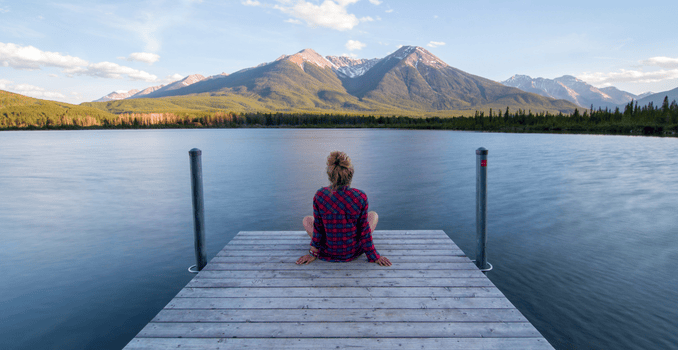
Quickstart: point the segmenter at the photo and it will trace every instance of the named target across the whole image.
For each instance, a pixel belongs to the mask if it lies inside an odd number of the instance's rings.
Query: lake
[[[207,254],[208,261],[241,230],[302,230],[301,217],[312,214],[312,197],[317,189],[328,184],[324,161],[331,150],[344,150],[352,159],[356,170],[352,186],[364,190],[380,219],[377,229],[444,230],[472,259],[475,255],[475,149],[488,148],[488,260],[495,268],[487,275],[556,349],[678,349],[678,139],[647,137],[356,129],[202,129],[194,130],[121,130],[0,132],[0,348],[5,349],[121,349],[194,277],[186,269],[194,263],[189,150],[196,147],[202,150]]]

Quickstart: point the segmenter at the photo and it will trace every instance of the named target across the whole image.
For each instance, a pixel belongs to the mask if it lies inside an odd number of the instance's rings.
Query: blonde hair
[[[350,158],[343,152],[337,151],[332,151],[327,159],[327,172],[329,180],[331,184],[331,189],[335,190],[340,187],[345,186],[350,186],[354,172],[354,169]]]

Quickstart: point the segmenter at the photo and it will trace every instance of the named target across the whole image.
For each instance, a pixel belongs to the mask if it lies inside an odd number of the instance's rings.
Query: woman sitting
[[[350,187],[354,171],[350,158],[343,152],[335,151],[330,154],[327,160],[327,173],[332,186],[322,188],[317,191],[313,200],[313,216],[308,216],[303,219],[304,228],[312,239],[309,254],[301,257],[297,260],[296,264],[307,264],[318,258],[325,261],[342,262],[350,261],[365,253],[369,262],[375,262],[381,266],[391,266],[389,259],[380,255],[374,247],[371,234],[378,221],[378,215],[374,212],[368,212],[368,200],[366,195],[363,191]]]

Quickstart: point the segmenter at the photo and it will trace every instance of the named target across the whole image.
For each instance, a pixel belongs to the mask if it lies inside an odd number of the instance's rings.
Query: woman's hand
[[[378,264],[378,265],[387,267],[392,265],[392,264],[389,259],[384,256],[382,256],[377,260],[374,262]]]
[[[309,254],[308,254],[299,258],[296,262],[296,264],[308,264],[313,261],[317,258]]]

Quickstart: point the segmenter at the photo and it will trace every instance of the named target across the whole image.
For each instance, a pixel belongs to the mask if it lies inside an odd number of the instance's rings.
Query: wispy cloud
[[[150,64],[152,64],[156,62],[160,59],[159,55],[153,53],[137,52],[138,53],[133,53],[129,56],[125,58],[126,57],[119,57],[120,59],[124,59],[128,61],[135,61],[144,62]]]
[[[375,5],[379,5],[383,2],[379,0],[369,0],[369,2]]]
[[[616,83],[654,83],[666,80],[678,79],[678,69],[666,70],[662,70],[646,72],[639,70],[629,70],[621,69],[620,71],[607,73],[599,72],[587,72],[577,75],[578,78],[592,85],[609,86]]]
[[[393,9],[389,9],[384,12],[389,13],[390,13],[394,11]]]
[[[349,51],[360,50],[365,47],[366,47],[366,44],[359,41],[353,40],[348,40],[348,41],[345,45],[345,46]]]
[[[0,89],[6,90],[23,95],[36,98],[47,99],[64,99],[67,97],[62,94],[58,92],[48,91],[46,89],[32,85],[26,84],[20,84],[14,85],[13,82],[5,79],[0,79]]]
[[[592,85],[607,86],[618,83],[655,83],[667,80],[678,79],[678,58],[662,57],[653,57],[648,59],[639,61],[640,67],[637,69],[621,69],[615,72],[583,72],[576,77]],[[648,71],[642,67],[659,67],[663,69],[650,68]]]
[[[674,58],[666,57],[660,56],[662,57],[653,57],[646,60],[641,61],[640,63],[647,66],[656,66],[669,69],[674,68],[678,68],[678,58]]]
[[[261,6],[261,3],[259,1],[253,0],[245,0],[247,1],[242,1],[241,3],[246,6]]]
[[[134,69],[129,67],[121,66],[115,63],[109,62],[102,62],[86,65],[88,66],[65,69],[63,72],[70,76],[77,75],[83,75],[103,78],[116,79],[121,79],[125,76],[132,80],[138,80],[150,82],[153,82],[157,80],[157,76],[151,74],[143,71]]]
[[[291,18],[284,21],[287,23],[298,24],[302,24],[302,21],[301,21],[297,19],[293,19]]]
[[[71,12],[95,18],[101,22],[121,30],[132,33],[132,39],[137,39],[144,42],[144,52],[157,52],[161,49],[164,32],[168,29],[180,26],[191,20],[194,8],[200,6],[201,0],[193,0],[171,1],[158,0],[149,2],[134,2],[134,12],[122,12],[128,10],[127,6],[112,4],[87,4],[80,5],[59,3],[59,6]]]
[[[43,88],[27,84],[21,84],[13,86],[13,91],[22,95],[38,98],[51,99],[64,99],[67,97],[62,94],[58,92],[48,91]]]
[[[353,14],[348,13],[346,7],[351,4],[355,3],[360,0],[326,0],[319,5],[302,0],[293,1],[289,0],[278,0],[280,4],[273,7],[295,18],[306,22],[309,26],[316,27],[324,27],[341,31],[349,30],[358,25],[361,21],[371,21],[372,19],[368,17],[364,17],[360,20]]]
[[[440,46],[444,46],[445,44],[445,42],[441,42],[431,41],[426,45],[432,48],[434,48]]]
[[[10,12],[8,8],[4,7],[0,7],[0,14],[2,13],[6,13]]]
[[[4,79],[0,79],[0,89],[7,90],[10,85],[12,84],[12,81]]]
[[[32,46],[22,46],[10,43],[6,44],[0,42],[0,65],[16,69],[37,70],[46,67],[53,67],[62,68],[64,73],[70,76],[77,75],[86,75],[105,78],[114,78],[118,79],[126,76],[132,80],[156,81],[157,77],[144,71],[134,69],[109,62],[91,63],[83,59],[77,57],[66,55],[56,52],[43,51]]]

